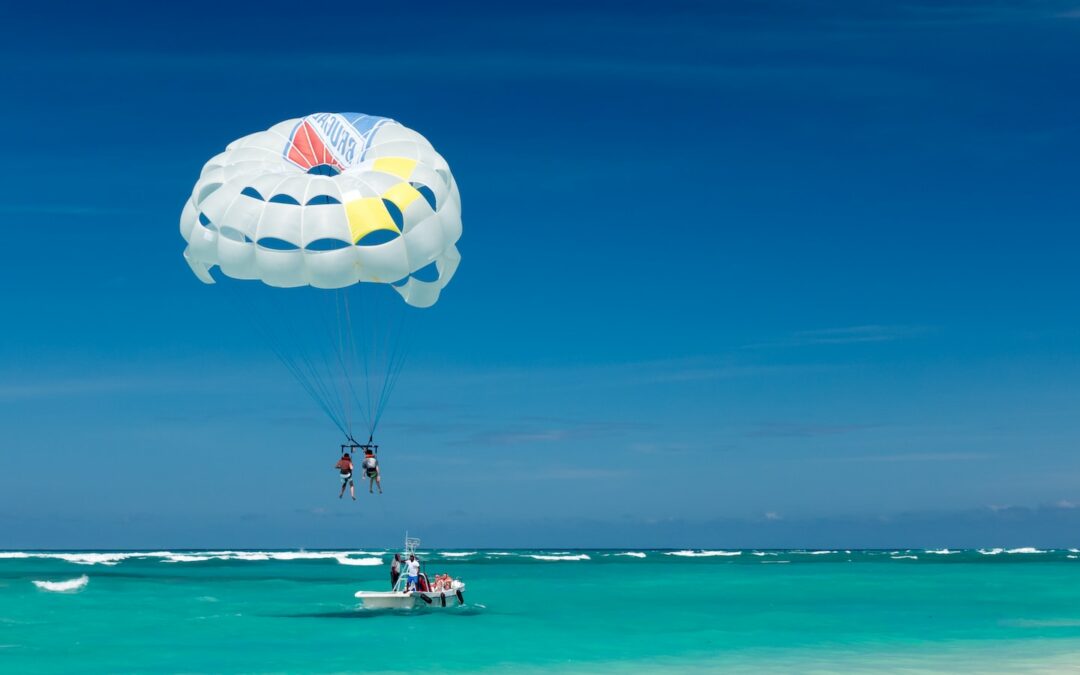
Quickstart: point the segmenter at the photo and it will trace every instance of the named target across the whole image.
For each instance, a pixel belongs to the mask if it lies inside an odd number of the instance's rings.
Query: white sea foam
[[[0,552],[0,559],[22,559],[29,558],[30,554],[23,552]]]
[[[1046,553],[1046,551],[1036,549],[1032,547],[1020,547],[1022,548],[1009,549],[1005,551],[1008,554],[1037,554]]]
[[[1076,559],[1079,557],[1071,554],[1066,556],[1069,559]]]
[[[476,550],[472,552],[440,552],[439,555],[450,558],[456,558],[465,557],[477,554]]]
[[[268,554],[260,552],[235,552],[226,559],[231,559],[254,562],[261,561],[266,561],[271,558]]]
[[[383,564],[383,559],[376,557],[353,558],[346,556],[337,556],[337,562],[344,565],[359,566],[378,566]]]
[[[997,555],[1005,551],[1001,548],[994,548],[992,549],[978,549],[978,553],[985,555]]]
[[[776,561],[762,561],[762,564],[786,564],[791,562],[787,560],[778,560]]]
[[[755,551],[751,553],[755,556],[763,557],[766,556],[775,556],[778,554],[774,552],[763,552]]]
[[[947,548],[937,550],[924,550],[924,552],[928,554],[947,555],[956,554],[961,552],[957,550],[950,550]]]
[[[665,555],[684,557],[724,557],[739,556],[743,553],[739,551],[707,550],[696,551],[688,550],[681,550],[683,551],[665,552]]]
[[[617,556],[622,556],[638,558],[646,558],[646,553],[640,552],[624,552],[620,553],[613,554]]]
[[[124,560],[141,554],[119,553],[51,553],[49,554],[34,554],[32,557],[49,558],[62,560],[76,564],[91,565],[99,564],[104,565],[115,565]]]
[[[893,559],[910,559],[917,560],[918,558],[917,556],[911,555],[892,555],[894,556],[889,556]]]
[[[40,589],[52,592],[72,592],[81,589],[87,585],[89,580],[88,576],[84,575],[77,578],[64,581],[44,581],[34,580],[32,583]]]
[[[335,559],[348,553],[340,552],[300,551],[286,551],[282,552],[266,552],[271,559],[282,561],[305,560]]]
[[[164,557],[162,562],[169,563],[177,563],[200,562],[210,560],[216,556],[193,555],[183,554],[173,554]]]
[[[587,554],[571,555],[553,555],[531,554],[526,557],[528,557],[539,560],[550,561],[573,561],[590,560],[591,558]]]

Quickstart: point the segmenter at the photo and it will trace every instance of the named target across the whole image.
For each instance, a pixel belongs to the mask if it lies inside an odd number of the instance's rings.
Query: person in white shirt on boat
[[[380,495],[382,494],[381,481],[381,473],[378,462],[371,448],[367,448],[362,463],[364,474],[369,480],[369,493],[372,493],[373,486],[377,486]]]
[[[404,564],[406,569],[407,581],[407,591],[416,591],[419,579],[420,562],[415,557],[415,555],[410,554],[409,559]]]

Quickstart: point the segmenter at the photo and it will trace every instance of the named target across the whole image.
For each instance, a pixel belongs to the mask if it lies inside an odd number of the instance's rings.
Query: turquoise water
[[[388,588],[388,554],[383,551],[321,552],[200,552],[133,554],[72,554],[0,553],[0,672],[280,672],[530,670],[558,668],[563,672],[710,671],[1014,671],[1060,672],[1080,666],[1080,552],[1023,550],[935,553],[923,551],[726,551],[722,552],[622,551],[530,551],[424,552],[428,573],[448,572],[468,584],[464,607],[406,612],[360,610],[352,594],[357,590]],[[41,589],[34,582],[64,582],[80,587],[65,591]]]

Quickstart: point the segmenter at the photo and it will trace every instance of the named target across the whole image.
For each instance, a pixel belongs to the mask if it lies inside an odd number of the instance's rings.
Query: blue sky
[[[1072,3],[544,3],[297,10],[296,4],[110,4],[80,8],[44,3],[3,9],[0,78],[4,92],[0,219],[6,241],[0,296],[0,547],[345,546],[391,544],[406,527],[437,545],[850,546],[1080,543],[1080,330],[1076,176],[1080,5]],[[216,289],[199,284],[183,261],[177,218],[203,163],[233,139],[291,117],[324,110],[354,110],[393,117],[425,134],[450,162],[464,198],[463,265],[436,308],[427,313],[381,431],[387,495],[355,505],[338,503],[333,470],[338,434]]]

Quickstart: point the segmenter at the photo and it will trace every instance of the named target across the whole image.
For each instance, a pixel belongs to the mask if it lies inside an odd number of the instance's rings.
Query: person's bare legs
[[[342,498],[346,487],[346,482],[343,482],[339,494],[339,499]]]
[[[378,488],[379,495],[380,494],[382,494],[381,481],[381,472],[376,474],[375,479],[375,483]]]
[[[354,481],[350,479],[349,484],[350,494],[353,500],[356,500],[355,491]]]

